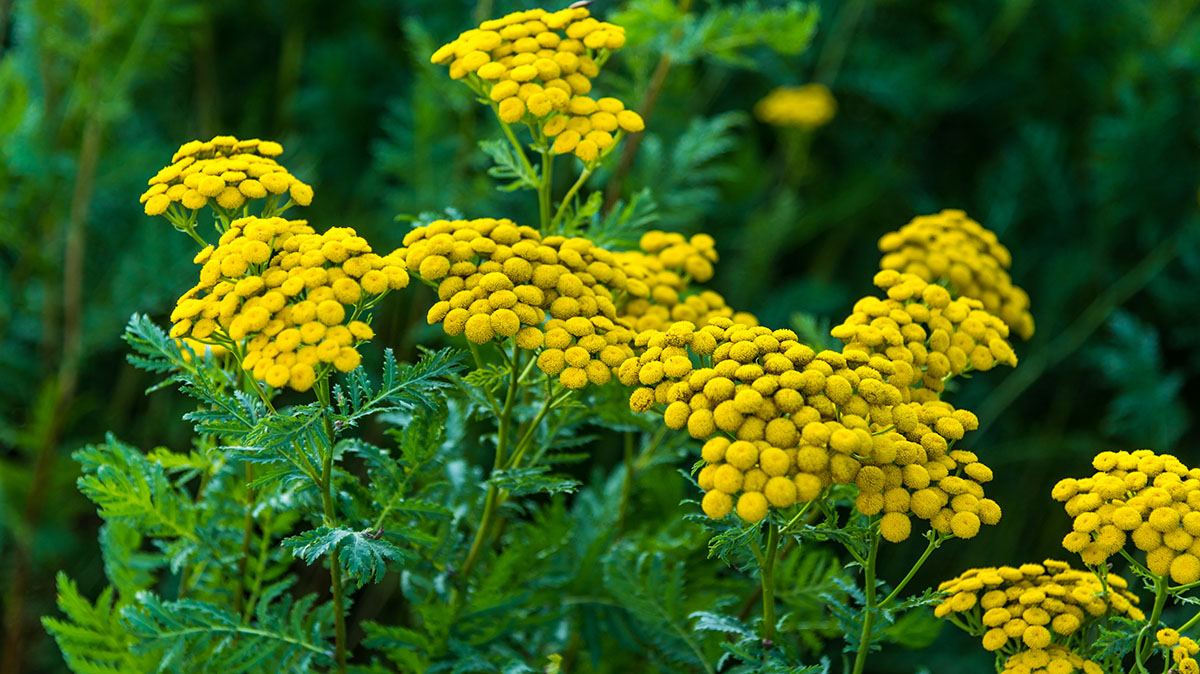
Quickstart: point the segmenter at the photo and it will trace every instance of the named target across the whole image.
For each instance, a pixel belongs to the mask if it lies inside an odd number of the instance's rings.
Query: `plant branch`
[[[547,229],[550,231],[559,223],[566,211],[567,206],[575,195],[590,176],[592,172],[590,168],[585,168],[581,173],[579,177],[566,194],[560,203],[558,208]]]
[[[331,417],[328,413],[329,399],[329,383],[327,377],[318,380],[314,390],[322,406],[321,412],[329,444],[329,449],[322,458],[322,474],[318,486],[321,492],[325,526],[335,527],[337,520],[332,492],[332,478],[333,448],[336,441]],[[330,555],[331,584],[335,616],[335,660],[339,674],[346,674],[347,649],[344,602],[340,563],[335,549]]]
[[[772,522],[768,522],[768,528],[767,549],[765,554],[760,560],[760,571],[763,601],[763,631],[762,635],[764,650],[764,658],[766,651],[770,650],[771,644],[775,639],[775,596],[774,567],[777,555],[780,536],[778,527]]]
[[[457,587],[452,595],[452,603],[457,611],[466,595],[465,591],[469,584],[470,577],[495,524],[498,507],[501,496],[499,487],[490,482],[485,499],[483,516],[465,561],[459,572],[459,585],[464,591],[460,594]],[[514,340],[513,346],[512,367],[509,377],[509,384],[504,405],[499,416],[498,427],[498,439],[493,471],[501,469],[504,465],[513,408],[516,397],[519,379],[517,372],[520,360],[520,351]]]
[[[539,203],[539,214],[540,228],[544,233],[549,229],[551,217],[550,207],[552,188],[552,173],[554,157],[550,150],[548,145],[544,145],[541,151],[542,165],[542,174],[538,189]]]
[[[871,642],[871,633],[877,608],[875,587],[876,581],[875,571],[879,542],[879,533],[872,528],[867,561],[863,567],[865,579],[866,605],[863,612],[862,625],[857,653],[854,663],[852,674],[862,674]]]
[[[933,531],[929,537],[929,543],[920,557],[910,569],[907,574],[893,590],[889,595],[879,602],[878,607],[883,608],[896,598],[904,588],[911,580],[929,557],[933,551],[937,549],[944,540],[945,540],[940,533]]]
[[[1153,649],[1143,650],[1148,636],[1154,633],[1160,619],[1167,595],[1167,580],[1161,576],[1155,576],[1155,600],[1151,616],[1138,634],[1135,646],[1135,667],[1144,674],[1150,674],[1144,665],[1145,661],[1153,651]]]

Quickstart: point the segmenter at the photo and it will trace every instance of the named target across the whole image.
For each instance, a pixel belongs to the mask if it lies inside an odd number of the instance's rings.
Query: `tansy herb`
[[[184,144],[140,198],[147,216],[162,216],[198,243],[196,283],[179,297],[166,332],[135,315],[126,334],[140,366],[166,374],[200,404],[187,417],[197,434],[195,454],[141,453],[115,439],[80,451],[82,491],[94,500],[130,552],[152,538],[171,561],[133,578],[114,570],[121,619],[110,588],[93,606],[63,577],[59,588],[69,620],[46,619],[73,667],[81,663],[87,614],[102,614],[106,638],[121,646],[99,659],[108,670],[139,671],[205,653],[205,668],[373,671],[531,671],[529,662],[566,672],[560,648],[579,648],[570,626],[531,647],[523,631],[561,617],[562,605],[530,603],[518,627],[496,629],[495,620],[523,602],[505,594],[519,567],[555,557],[574,542],[568,532],[533,553],[513,545],[515,528],[528,540],[581,483],[559,471],[587,423],[624,434],[624,479],[610,529],[587,545],[581,562],[595,565],[603,547],[606,581],[647,614],[685,615],[697,629],[732,635],[720,654],[676,628],[672,658],[704,671],[816,671],[803,630],[776,614],[789,606],[777,579],[800,557],[846,554],[826,594],[848,673],[859,674],[898,617],[922,607],[976,635],[997,655],[997,672],[1096,673],[1117,666],[1129,652],[1141,673],[1157,651],[1166,666],[1195,673],[1197,644],[1176,629],[1158,628],[1166,599],[1200,584],[1200,515],[1193,511],[1200,476],[1170,455],[1101,452],[1094,477],[1061,482],[1053,491],[1075,521],[1062,545],[1081,556],[1086,572],[1057,561],[969,570],[920,596],[902,595],[934,550],[1000,522],[1002,508],[983,491],[995,475],[976,453],[957,445],[981,425],[977,415],[948,401],[962,379],[1019,362],[1009,335],[1033,335],[1029,296],[1009,278],[1011,255],[994,234],[956,209],[919,217],[879,239],[878,292],[856,301],[822,347],[792,328],[764,325],[710,288],[720,260],[713,237],[647,229],[629,210],[606,216],[582,190],[627,134],[645,131],[647,120],[602,90],[601,68],[626,42],[625,29],[573,8],[519,12],[481,23],[430,55],[492,110],[507,143],[484,144],[507,188],[537,192],[537,219],[424,217],[386,254],[350,227],[317,228],[281,215],[311,203],[314,190],[278,163],[279,143],[222,136]],[[668,596],[685,573],[612,541],[628,523],[634,473],[646,463],[690,461],[699,505],[683,525],[689,537],[703,531],[713,556],[758,576],[760,590],[738,614],[722,614],[729,601],[689,614]],[[413,277],[433,288],[426,321],[467,351],[442,350],[402,367],[388,350],[376,385],[362,367],[377,305]],[[755,110],[768,123],[813,130],[832,119],[836,106],[827,88],[773,91]],[[355,594],[400,569],[400,590],[413,615],[354,622]],[[928,546],[894,586],[878,578],[879,561],[916,532]],[[1148,618],[1125,580],[1105,564],[1119,553],[1151,583],[1156,597]],[[328,600],[292,592],[299,581],[297,560],[328,565]],[[371,419],[388,425],[395,449],[374,446],[353,432]],[[473,434],[490,456],[490,471],[471,468],[462,450]],[[556,199],[555,157],[573,154],[566,192]],[[637,457],[632,429],[650,430],[652,439]],[[641,235],[624,241],[603,231],[606,225]],[[1124,550],[1127,540],[1146,553],[1144,565]],[[212,245],[196,226],[210,221],[217,233]],[[603,603],[584,595],[560,603]],[[715,562],[691,572],[719,573]],[[654,456],[665,444],[678,454]]]

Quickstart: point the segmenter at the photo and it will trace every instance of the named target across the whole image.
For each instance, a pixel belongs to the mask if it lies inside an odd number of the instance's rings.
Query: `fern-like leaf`
[[[112,587],[104,589],[93,604],[80,594],[75,583],[61,572],[56,575],[57,603],[65,618],[42,617],[42,625],[55,639],[69,668],[81,674],[113,674],[150,671],[154,668],[154,658],[130,652],[135,640],[121,622]]]
[[[345,424],[354,424],[359,420],[377,413],[408,410],[416,408],[432,408],[438,398],[437,393],[453,386],[450,380],[462,367],[463,352],[448,348],[434,352],[425,350],[420,360],[415,364],[398,365],[391,349],[385,350],[381,387],[374,388],[362,367],[348,374],[345,388],[335,387],[338,412],[337,420]]]
[[[345,527],[330,528],[322,526],[285,539],[281,543],[292,550],[294,555],[310,565],[320,557],[337,555],[339,562],[348,575],[361,585],[367,582],[380,582],[387,569],[387,561],[399,562],[409,558],[409,554],[383,538],[378,538],[370,531],[354,531]]]
[[[684,597],[684,568],[682,562],[671,563],[660,553],[639,553],[630,546],[621,546],[613,550],[604,560],[603,576],[606,587],[621,605],[628,610],[642,630],[642,636],[650,641],[658,655],[676,663],[700,668],[711,674],[713,670],[693,629],[689,624],[683,607]]]
[[[314,609],[315,596],[309,595],[294,603],[284,592],[275,603],[261,602],[255,624],[247,624],[221,606],[196,600],[164,601],[151,592],[138,594],[137,603],[122,610],[123,623],[138,640],[132,647],[136,654],[155,654],[159,672],[193,672],[197,663],[203,663],[203,671],[236,674],[252,672],[306,671],[315,666],[328,664],[332,659],[332,650],[326,642],[332,621],[332,610],[326,604]]]

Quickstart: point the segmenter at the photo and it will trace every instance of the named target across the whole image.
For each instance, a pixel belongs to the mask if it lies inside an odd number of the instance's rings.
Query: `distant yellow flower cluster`
[[[1154,574],[1167,576],[1180,585],[1200,581],[1200,469],[1189,468],[1172,455],[1159,455],[1145,449],[1132,452],[1101,452],[1092,460],[1096,473],[1089,478],[1061,480],[1053,489],[1052,498],[1065,503],[1066,512],[1073,518],[1073,531],[1063,539],[1063,546],[1069,551],[1079,553],[1086,564],[1096,567],[1120,551],[1129,539],[1138,550],[1146,551],[1146,567]]]
[[[829,123],[835,116],[837,107],[835,98],[826,86],[815,83],[811,83],[801,86],[776,88],[758,102],[755,108],[755,114],[762,121],[775,126],[793,126],[811,130]]]
[[[375,334],[364,320],[364,312],[385,292],[407,286],[409,279],[402,259],[394,255],[382,257],[372,252],[368,243],[349,228],[334,228],[318,235],[305,221],[251,217],[234,220],[217,245],[204,248],[194,259],[201,266],[198,283],[180,298],[171,316],[171,336],[226,347],[238,355],[242,368],[271,387],[309,390],[323,369],[333,368],[346,373],[361,363],[356,345]]]
[[[962,210],[946,209],[937,214],[918,216],[897,231],[886,234],[879,240],[879,249],[884,253],[879,268],[914,274],[929,283],[945,282],[961,297],[973,298],[981,302],[984,309],[1002,319],[1010,329],[1026,340],[1034,333],[1034,322],[1029,310],[1030,302],[1028,294],[1013,283],[1007,271],[1011,264],[1011,253],[998,240],[995,234],[970,218]]]
[[[232,136],[217,136],[206,142],[196,140],[183,144],[172,158],[172,162],[148,181],[150,188],[140,197],[147,215],[164,215],[175,204],[187,210],[198,210],[208,205],[231,213],[243,207],[249,200],[267,198],[277,201],[286,198],[301,206],[309,205],[313,197],[312,188],[294,177],[273,158],[284,151],[279,143],[255,139],[239,140]]]
[[[495,103],[497,116],[505,123],[526,122],[546,138],[553,138],[552,151],[556,154],[573,153],[584,162],[593,162],[613,149],[624,132],[638,132],[644,129],[644,120],[616,97],[591,98],[592,82],[609,53],[625,45],[624,28],[594,19],[587,8],[577,7],[551,12],[540,9],[512,13],[502,18],[486,21],[433,52],[431,62],[448,66],[450,78],[466,81],[472,88]]]
[[[659,241],[672,242],[649,253],[613,253],[584,238],[544,237],[536,230],[507,220],[485,219],[437,221],[410,231],[397,254],[424,280],[436,284],[439,301],[428,311],[428,323],[440,323],[447,335],[463,335],[476,344],[513,337],[520,349],[539,350],[537,366],[571,389],[608,383],[617,367],[634,354],[635,336],[645,326],[663,326],[673,314],[685,314],[703,323],[717,317],[734,315],[719,295],[710,291],[695,292],[674,269],[692,268],[711,278],[711,260],[717,259],[710,238],[692,238],[706,249],[704,253],[675,234],[647,233],[651,248]],[[697,255],[709,266],[700,268],[692,259]],[[669,286],[670,294],[659,290]]]
[[[1035,663],[1046,659],[1039,652],[1067,660],[1072,658],[1063,647],[1074,635],[1082,634],[1086,623],[1113,613],[1141,621],[1146,617],[1135,605],[1139,599],[1127,589],[1127,581],[1111,572],[1103,581],[1090,571],[1072,569],[1067,563],[1048,559],[1042,563],[972,569],[939,585],[937,589],[947,595],[935,609],[935,616],[956,621],[983,631],[983,645],[989,652],[1015,646],[1028,654],[1009,664],[1018,672],[1022,664],[1037,669],[1047,665]],[[1099,672],[1099,668],[1084,662],[1069,662],[1076,669]]]

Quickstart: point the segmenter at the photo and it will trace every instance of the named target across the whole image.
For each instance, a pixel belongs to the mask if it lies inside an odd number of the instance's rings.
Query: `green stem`
[[[1185,632],[1192,627],[1198,622],[1200,622],[1200,612],[1199,612],[1181,626],[1178,630],[1181,634]]]
[[[516,449],[503,468],[507,469],[516,468],[530,446],[540,424],[552,407],[564,398],[548,395],[546,400],[539,412],[532,422],[527,430],[518,442]]]
[[[327,378],[321,378],[313,388],[322,406],[321,412],[330,447],[322,458],[322,474],[318,486],[321,492],[325,527],[332,527],[336,526],[336,516],[332,491],[332,475],[333,449],[335,439],[332,420],[328,413],[329,397],[329,384]],[[335,629],[335,658],[338,674],[345,674],[347,665],[346,632],[344,602],[340,563],[336,550],[330,557],[331,585],[334,607]]]
[[[255,490],[249,486],[254,480],[253,466],[247,461],[244,466],[246,485],[244,525],[241,552],[238,562],[237,576],[238,580],[235,596],[235,612],[241,613],[244,605],[246,569],[250,552],[250,548],[253,536],[254,522],[253,514],[255,501]]]
[[[835,79],[847,51],[854,30],[868,4],[867,0],[857,0],[844,5],[838,14],[829,38],[826,40],[817,63],[814,81],[827,85],[831,85]]]
[[[176,227],[189,235],[200,245],[202,249],[209,245],[195,230],[193,221],[190,218],[188,221],[184,222],[182,227]]]
[[[767,550],[765,555],[760,561],[763,609],[763,629],[764,655],[772,647],[767,643],[775,641],[775,596],[774,567],[777,555],[780,537],[778,527],[772,522],[768,522]]]
[[[529,175],[536,175],[532,165],[529,161],[522,146],[516,137],[510,125],[502,120],[500,120],[502,129],[516,151]],[[493,104],[493,108],[499,121],[499,116],[498,105]]]
[[[654,455],[654,453],[659,447],[666,436],[668,429],[664,425],[655,435],[650,442],[640,453],[635,463],[635,470],[638,471],[645,469],[649,464]]]
[[[618,514],[617,529],[622,530],[629,501],[632,493],[634,470],[634,456],[633,452],[634,436],[633,431],[625,431],[624,436],[624,471],[622,493]]]
[[[782,529],[782,533],[788,533],[795,524],[799,522],[802,517],[804,516],[815,501],[816,500],[805,503],[797,513]]]
[[[471,341],[467,340],[468,347],[476,364],[476,368],[481,370],[485,367],[478,345]],[[482,387],[485,398],[489,404],[493,413],[499,416],[500,412],[500,407],[490,389]]]
[[[853,668],[852,674],[862,674],[865,664],[870,645],[870,637],[877,607],[876,600],[875,586],[876,582],[875,571],[879,541],[879,534],[872,528],[868,557],[864,566],[866,602],[863,614],[859,645]]]
[[[504,465],[505,455],[508,445],[508,437],[511,430],[512,420],[512,410],[514,405],[519,384],[518,370],[520,369],[520,360],[521,352],[514,339],[511,361],[511,368],[508,387],[503,408],[498,425],[498,441],[495,465],[499,467]]]
[[[270,549],[271,535],[267,528],[271,525],[267,524],[264,528],[260,543],[258,558],[258,564],[255,573],[255,577],[249,598],[246,603],[243,615],[243,622],[248,623],[260,596]]]
[[[1138,670],[1144,674],[1150,674],[1143,663],[1153,651],[1153,649],[1143,650],[1147,636],[1154,633],[1159,621],[1167,596],[1167,580],[1162,576],[1155,576],[1155,600],[1151,615],[1148,621],[1139,633],[1135,644],[1135,664]]]
[[[934,550],[938,548],[944,539],[937,532],[933,532],[930,536],[928,545],[925,550],[907,574],[886,598],[880,601],[878,605],[880,608],[884,607],[897,597],[904,588],[912,579]]]
[[[1170,586],[1167,589],[1170,594],[1174,595],[1196,587],[1200,586],[1200,580],[1192,583]]]
[[[232,350],[235,357],[237,369],[244,374],[244,379],[255,393],[262,401],[271,414],[276,414],[277,412],[272,402],[265,392],[255,379],[252,373],[245,370],[241,367],[243,357],[239,347]]]
[[[590,176],[592,171],[586,167],[581,173],[577,180],[568,191],[561,202],[550,224],[549,230],[553,230],[554,226],[557,225],[565,213],[567,206],[575,195]]]
[[[541,149],[542,163],[542,178],[539,184],[539,207],[540,227],[543,232],[548,230],[551,216],[550,207],[552,187],[552,172],[554,156],[552,155],[548,146]]]
[[[465,561],[458,574],[460,586],[464,589],[468,586],[471,574],[493,529],[496,519],[496,514],[501,498],[500,489],[490,482],[485,499],[483,516]],[[513,347],[512,368],[509,378],[509,384],[504,405],[499,416],[498,427],[498,439],[493,472],[504,467],[512,414],[519,379],[517,372],[520,360],[520,350],[514,341]],[[459,593],[457,587],[452,594],[451,604],[457,609],[465,596],[465,592]]]
[[[1123,548],[1118,551],[1127,559],[1131,566],[1141,571],[1144,575],[1151,576],[1155,576],[1149,569],[1139,562]]]

